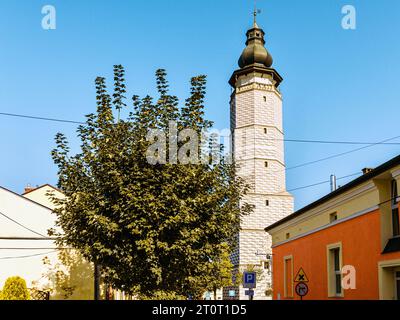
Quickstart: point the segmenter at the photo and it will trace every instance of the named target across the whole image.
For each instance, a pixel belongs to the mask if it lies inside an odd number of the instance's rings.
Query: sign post
[[[308,285],[306,284],[310,281],[309,280],[306,274],[303,269],[304,268],[300,268],[294,280],[295,283],[297,283],[295,289],[296,294],[301,297],[299,298],[303,301],[303,297],[307,295],[309,291]]]
[[[256,286],[256,273],[254,272],[247,272],[247,271],[243,273],[243,288],[251,289],[245,291],[245,295],[247,295],[249,296],[249,300],[253,300],[254,294],[254,290],[251,290],[257,287]]]
[[[308,286],[307,284],[303,282],[298,282],[295,288],[295,290],[297,295],[300,296],[300,299],[303,300],[303,296],[306,296],[308,293]]]

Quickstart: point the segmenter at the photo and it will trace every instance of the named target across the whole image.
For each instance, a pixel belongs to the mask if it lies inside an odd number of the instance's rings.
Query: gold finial
[[[257,14],[260,14],[261,12],[261,10],[259,9],[257,9],[257,0],[254,0],[254,5],[253,18],[254,16],[253,20],[254,19],[253,23],[254,27],[257,27],[256,18],[257,18]]]

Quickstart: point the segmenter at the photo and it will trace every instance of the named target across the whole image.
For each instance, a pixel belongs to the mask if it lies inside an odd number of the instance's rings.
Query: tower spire
[[[257,0],[254,0],[254,4],[253,17],[253,26],[254,28],[258,28],[257,21],[257,16],[260,12],[261,14],[261,10],[257,9]]]

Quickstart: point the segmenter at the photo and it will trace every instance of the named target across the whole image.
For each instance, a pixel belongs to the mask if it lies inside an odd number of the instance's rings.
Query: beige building
[[[39,288],[47,285],[45,279],[42,279],[43,267],[42,259],[46,256],[52,261],[57,261],[57,249],[53,240],[46,240],[48,229],[53,228],[55,224],[55,217],[50,207],[46,206],[44,202],[40,203],[32,200],[3,187],[0,187],[0,285],[1,288],[8,277],[17,275],[22,277],[26,280],[28,287],[32,287],[34,281]]]
[[[48,235],[48,230],[55,229],[56,216],[53,212],[55,206],[48,194],[51,191],[56,197],[61,199],[65,196],[60,190],[48,184],[33,188],[29,187],[25,188],[25,192],[21,195],[0,186],[0,289],[4,284],[5,280],[11,276],[20,276],[26,280],[28,288],[47,291],[51,290],[50,299],[93,299],[93,267],[74,251],[67,248],[59,248]],[[64,273],[63,282],[56,281],[56,274],[59,270]],[[60,253],[64,253],[67,258],[69,266],[65,265],[60,259]],[[59,283],[66,287],[61,289]],[[70,294],[65,295],[66,291]]]

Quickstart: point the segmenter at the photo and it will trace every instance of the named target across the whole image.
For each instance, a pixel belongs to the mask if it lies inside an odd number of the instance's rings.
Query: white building
[[[282,78],[276,70],[271,67],[273,61],[271,56],[265,48],[264,33],[254,20],[253,27],[245,33],[247,37],[246,46],[238,62],[240,68],[234,72],[229,82],[234,90],[231,96],[231,129],[233,133],[233,152],[234,158],[239,167],[238,175],[242,177],[251,188],[244,201],[254,206],[254,212],[242,220],[241,231],[238,237],[238,248],[233,260],[236,268],[242,271],[246,270],[250,264],[258,269],[257,284],[254,299],[267,299],[266,290],[271,288],[270,251],[266,252],[265,248],[271,248],[271,238],[265,233],[264,228],[292,213],[293,209],[293,198],[286,190],[282,114],[282,96],[279,89]],[[244,289],[240,286],[239,293],[239,299],[249,299],[245,295]]]
[[[54,228],[56,216],[52,212],[52,208],[49,199],[44,196],[47,190],[52,189],[56,190],[50,186],[46,185],[39,188],[24,196],[16,193],[3,187],[0,187],[0,288],[2,288],[6,279],[12,276],[20,276],[26,280],[28,288],[33,288],[32,282],[37,282],[37,286],[45,285],[46,280],[41,277],[45,269],[42,259],[47,256],[52,261],[57,261],[57,252],[55,243],[51,240],[45,240],[48,236],[47,232],[50,228]]]

